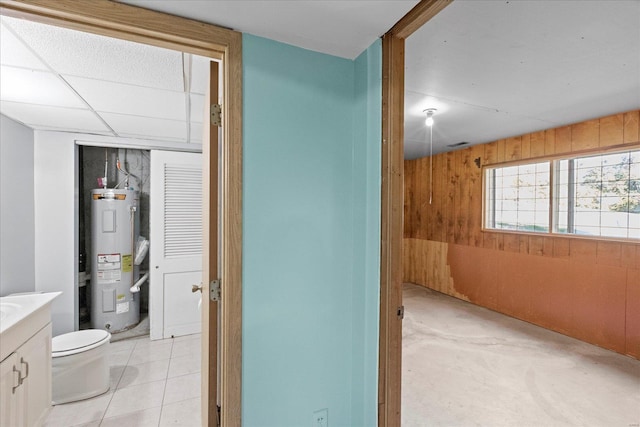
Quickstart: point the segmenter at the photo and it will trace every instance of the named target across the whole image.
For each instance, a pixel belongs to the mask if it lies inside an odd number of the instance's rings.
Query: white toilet
[[[52,339],[52,401],[53,405],[76,401],[93,397],[109,391],[109,364],[108,360],[109,346],[111,335],[107,331],[96,329],[77,331],[57,336]]]

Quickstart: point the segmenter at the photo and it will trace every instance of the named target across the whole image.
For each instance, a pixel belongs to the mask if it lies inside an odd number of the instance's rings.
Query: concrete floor
[[[403,329],[402,427],[430,426],[569,426],[640,427],[640,361],[600,348],[415,285],[405,284],[404,291],[405,315]]]

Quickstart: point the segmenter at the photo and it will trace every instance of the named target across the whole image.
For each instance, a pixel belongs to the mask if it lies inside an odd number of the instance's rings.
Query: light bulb
[[[428,116],[427,117],[425,123],[427,124],[425,125],[429,127],[433,126],[434,122],[434,120],[432,116],[430,115]]]
[[[433,116],[437,109],[433,108],[429,108],[425,110],[422,112],[426,113],[426,120],[425,122],[426,126],[431,127],[433,126],[434,122]]]

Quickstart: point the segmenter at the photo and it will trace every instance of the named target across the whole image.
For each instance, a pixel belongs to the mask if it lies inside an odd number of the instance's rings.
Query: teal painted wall
[[[377,426],[377,383],[379,327],[380,229],[380,202],[381,176],[382,56],[381,40],[378,40],[355,60],[355,103],[354,126],[353,185],[354,215],[354,240],[353,335],[352,339],[353,349],[353,426]]]
[[[381,47],[378,41],[354,61],[317,53],[250,35],[243,35],[243,343],[242,411],[244,427],[271,426],[311,426],[313,411],[328,407],[330,427],[375,425],[377,389],[377,350],[379,274]]]

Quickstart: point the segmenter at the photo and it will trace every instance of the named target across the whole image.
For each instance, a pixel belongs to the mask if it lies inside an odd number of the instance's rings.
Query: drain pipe
[[[134,285],[130,288],[130,292],[135,293],[139,292],[140,290],[140,286],[147,280],[149,276],[149,272],[147,272],[137,281],[136,281]]]

